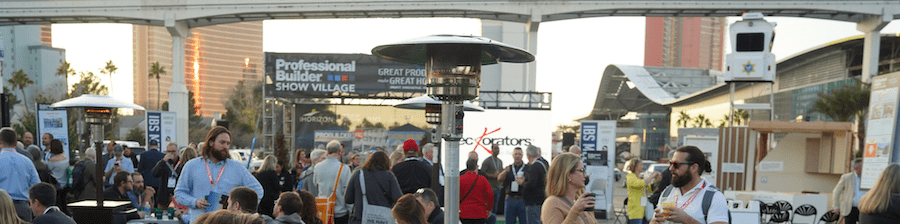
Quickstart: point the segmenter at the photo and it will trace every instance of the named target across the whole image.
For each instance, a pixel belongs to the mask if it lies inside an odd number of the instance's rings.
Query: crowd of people
[[[10,128],[0,128],[0,167],[12,167],[7,175],[0,175],[0,223],[75,223],[65,205],[70,201],[97,198],[95,184],[102,183],[102,196],[107,200],[127,201],[130,207],[176,208],[176,215],[186,223],[286,223],[295,224],[348,223],[364,223],[372,219],[388,218],[399,224],[442,224],[445,216],[443,191],[458,189],[460,223],[495,223],[501,206],[507,223],[597,223],[593,213],[595,195],[585,190],[588,176],[577,147],[556,154],[550,162],[542,157],[540,147],[532,146],[512,148],[513,163],[505,165],[498,157],[502,149],[497,145],[491,145],[491,156],[479,162],[478,153],[469,153],[457,187],[445,190],[442,167],[434,168],[434,145],[429,143],[420,146],[415,140],[409,139],[390,153],[378,147],[364,155],[345,152],[343,145],[337,141],[328,142],[324,147],[310,151],[299,150],[290,158],[279,159],[273,155],[266,156],[258,169],[251,171],[230,156],[231,132],[220,125],[211,129],[203,141],[180,149],[175,142],[167,143],[163,149],[157,141],[150,141],[145,152],[137,154],[129,148],[113,141],[105,145],[103,156],[98,159],[94,148],[88,148],[80,161],[69,163],[60,141],[45,133],[41,138],[44,148],[34,145],[31,132],[19,136]],[[700,175],[711,170],[711,165],[699,148],[691,146],[677,148],[669,159],[670,168],[663,173],[653,173],[640,180],[635,174],[642,172],[641,160],[633,159],[625,163],[629,223],[661,223],[667,221],[678,223],[728,223],[730,219],[724,195]],[[859,191],[860,160],[852,163],[854,171],[843,176],[834,193],[836,203],[834,212],[855,223],[856,216],[862,223],[888,223],[900,217],[900,164],[889,164],[870,191]],[[330,199],[334,203],[332,216],[322,216],[317,199]],[[693,201],[697,197],[711,197],[712,207],[703,208]],[[101,177],[96,175],[95,163],[104,164]],[[126,220],[151,215],[147,213],[129,214]],[[644,212],[650,204],[657,209]]]

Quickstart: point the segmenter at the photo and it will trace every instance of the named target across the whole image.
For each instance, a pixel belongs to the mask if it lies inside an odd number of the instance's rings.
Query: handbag
[[[360,169],[359,181],[362,193],[363,203],[359,206],[362,206],[362,214],[361,219],[363,223],[391,224],[395,224],[395,220],[392,216],[391,208],[383,206],[370,204],[368,203],[366,195],[366,188],[364,176],[364,170]]]
[[[340,178],[344,164],[340,164],[339,172],[335,181],[333,192],[328,198],[316,198],[316,205],[319,219],[323,221],[324,224],[334,224],[334,213],[336,198],[336,190],[338,186],[338,182]]]

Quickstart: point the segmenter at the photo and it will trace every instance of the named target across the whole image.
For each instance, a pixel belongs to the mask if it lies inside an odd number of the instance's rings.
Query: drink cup
[[[662,201],[660,205],[662,209],[662,211],[673,211],[670,209],[665,208],[667,207],[674,207],[676,206],[676,202],[674,198],[665,198],[664,201]],[[670,215],[664,214],[664,217],[668,217]]]
[[[585,208],[584,207],[584,211],[594,211],[594,207],[593,203],[590,203],[591,205]],[[596,197],[596,194],[595,193],[591,193],[585,196],[586,197]]]

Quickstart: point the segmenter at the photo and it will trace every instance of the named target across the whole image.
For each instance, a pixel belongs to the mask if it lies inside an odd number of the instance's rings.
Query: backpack
[[[708,185],[710,190],[704,193],[703,199],[701,205],[702,210],[704,217],[704,223],[708,218],[708,214],[711,204],[711,202],[716,192],[719,192],[719,189],[712,185]],[[672,185],[668,185],[664,190],[661,197],[668,197],[674,187]],[[732,223],[732,219],[730,209],[726,209],[728,217],[728,223]]]
[[[72,192],[76,198],[79,198],[81,193],[84,189],[86,184],[87,184],[84,179],[86,166],[87,166],[87,160],[82,160],[75,164],[72,173],[72,186],[73,190]]]

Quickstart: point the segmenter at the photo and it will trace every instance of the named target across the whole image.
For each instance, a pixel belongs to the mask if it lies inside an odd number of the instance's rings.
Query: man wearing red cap
[[[414,139],[407,139],[404,143],[402,148],[406,157],[404,161],[393,166],[391,170],[397,178],[401,189],[404,194],[413,193],[420,188],[429,188],[431,185],[431,168],[426,161],[417,157],[418,146]]]

